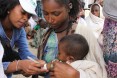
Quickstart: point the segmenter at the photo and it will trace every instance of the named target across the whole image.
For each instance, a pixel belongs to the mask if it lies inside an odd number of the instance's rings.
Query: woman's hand
[[[36,63],[30,60],[20,60],[18,66],[18,70],[23,70],[21,71],[25,72],[25,74],[29,75],[40,74],[46,72],[48,71],[43,69],[42,68],[45,63],[44,61],[40,60],[37,61],[40,63]]]
[[[32,76],[31,75],[26,73],[23,71],[21,71],[21,74],[26,77]]]
[[[68,64],[57,61],[53,62],[53,67],[51,73],[50,71],[51,78],[79,78],[80,77],[79,72],[69,65]]]

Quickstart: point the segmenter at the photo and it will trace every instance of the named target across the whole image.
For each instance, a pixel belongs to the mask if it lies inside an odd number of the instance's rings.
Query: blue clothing
[[[48,38],[46,45],[45,45],[42,59],[45,61],[47,62],[45,63],[48,63],[57,58],[58,50],[58,40],[57,35],[53,30],[50,34],[50,36]],[[44,77],[45,78],[50,78],[50,76],[48,72]]]
[[[0,35],[5,41],[9,43],[9,41],[12,48],[14,47],[14,44],[17,44],[18,48],[18,52],[20,57],[22,58],[20,59],[27,59],[27,56],[29,56],[35,59],[37,59],[36,56],[35,56],[29,51],[28,46],[27,40],[26,37],[26,33],[23,27],[20,29],[14,28],[12,38],[10,39],[8,38],[1,24],[0,22]],[[10,62],[3,62],[3,66],[4,70],[6,70]],[[10,78],[9,76],[8,78]]]
[[[56,58],[58,53],[58,40],[57,35],[54,31],[52,32],[51,33],[48,39],[44,49],[44,54],[42,58],[44,59],[42,60],[45,60],[48,64],[50,62]]]

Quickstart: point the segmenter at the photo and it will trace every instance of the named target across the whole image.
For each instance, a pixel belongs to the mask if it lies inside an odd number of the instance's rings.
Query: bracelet
[[[43,69],[47,70],[47,64],[44,64],[44,65]]]
[[[16,71],[18,71],[18,69],[19,59],[16,64]]]

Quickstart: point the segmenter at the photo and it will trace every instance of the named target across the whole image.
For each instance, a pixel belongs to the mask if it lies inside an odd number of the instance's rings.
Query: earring
[[[11,12],[8,11],[7,13],[9,14]]]
[[[71,10],[73,6],[72,3],[69,3],[69,7]]]

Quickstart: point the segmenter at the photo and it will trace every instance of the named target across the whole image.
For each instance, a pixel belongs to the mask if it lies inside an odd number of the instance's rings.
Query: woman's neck
[[[69,25],[69,20],[67,20],[61,24],[61,26],[56,29],[54,29],[56,33],[60,33],[66,30],[67,30],[67,29]]]
[[[13,31],[13,27],[8,18],[6,18],[6,19],[1,21],[2,26],[4,30],[4,31],[9,39],[13,38],[12,37]]]
[[[8,18],[7,18],[3,20],[1,20],[1,25],[2,23],[3,28],[5,31],[9,30],[13,30],[13,27]]]

